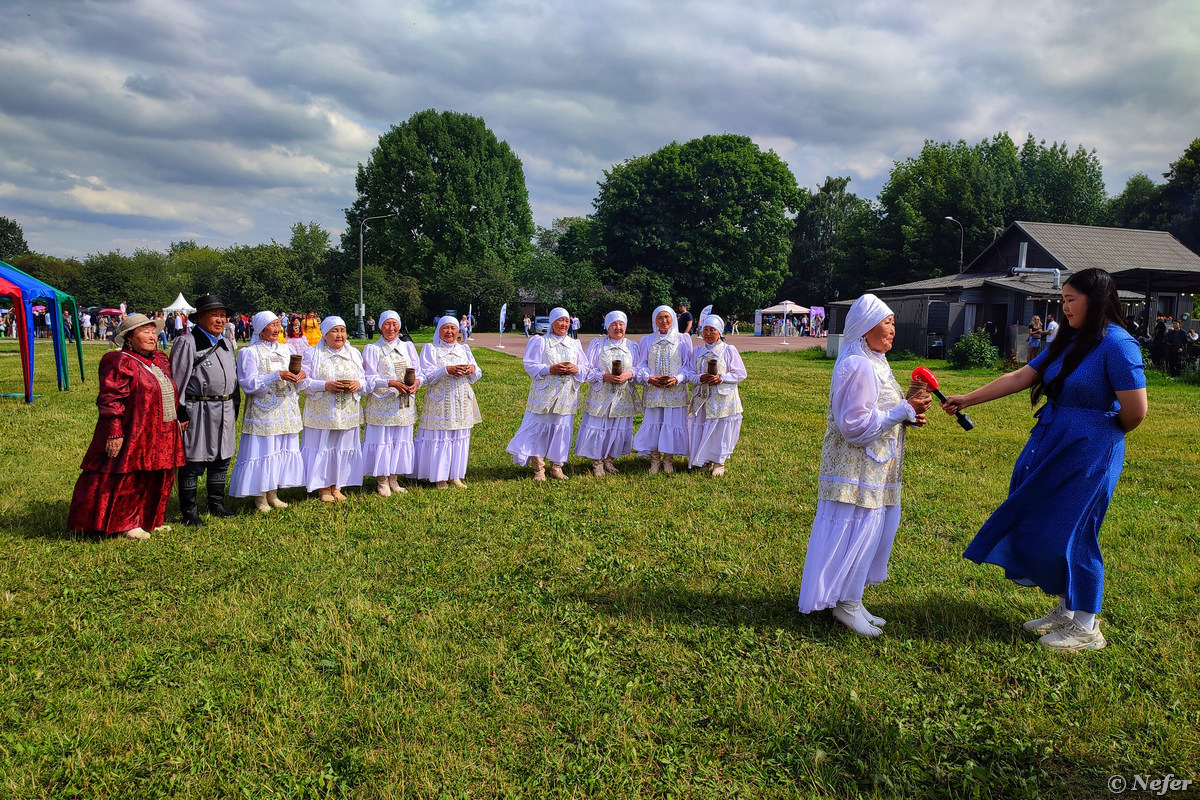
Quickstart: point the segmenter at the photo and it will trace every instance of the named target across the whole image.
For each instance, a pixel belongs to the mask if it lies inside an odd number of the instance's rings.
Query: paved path
[[[812,347],[825,348],[827,339],[823,338],[807,337],[756,337],[751,334],[726,335],[726,341],[732,344],[741,352],[768,352],[802,350]],[[519,357],[523,355],[527,337],[520,333],[503,335],[504,349],[497,349],[501,341],[499,334],[479,332],[475,334],[469,344],[476,348],[483,347]],[[597,338],[598,334],[580,334],[580,340],[585,350],[592,339]],[[633,334],[629,338],[636,341],[646,334]],[[693,345],[698,346],[701,342],[700,337],[692,337]]]

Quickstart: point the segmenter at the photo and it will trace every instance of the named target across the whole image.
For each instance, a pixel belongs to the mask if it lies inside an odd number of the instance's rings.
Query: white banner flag
[[[505,329],[506,315],[507,303],[502,305],[499,314],[499,331],[502,335]]]

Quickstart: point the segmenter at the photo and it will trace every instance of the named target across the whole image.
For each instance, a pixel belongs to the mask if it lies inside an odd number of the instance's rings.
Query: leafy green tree
[[[597,240],[605,256],[604,278],[616,280],[640,266],[669,280],[674,297],[689,296],[698,306],[710,302],[720,309],[744,311],[772,300],[786,274],[792,224],[787,214],[796,210],[800,197],[794,176],[774,151],[762,152],[749,137],[728,134],[707,136],[681,144],[673,142],[653,154],[630,159],[606,172],[596,203]]]
[[[1018,162],[1020,166],[1018,206],[1010,212],[1010,222],[1014,219],[1087,225],[1107,225],[1112,221],[1108,212],[1108,196],[1103,180],[1102,169],[1094,150],[1089,152],[1079,145],[1074,152],[1069,152],[1065,143],[1053,143],[1048,146],[1042,141],[1037,143],[1031,134],[1018,152]]]
[[[866,237],[875,221],[871,203],[846,190],[851,180],[847,177],[828,177],[816,193],[803,193],[803,200],[795,221],[792,250],[789,261],[791,271],[781,290],[781,295],[798,302],[814,304],[831,301],[835,288],[849,297],[863,288],[862,266],[866,260]]]
[[[11,259],[18,255],[29,252],[29,248],[23,236],[23,229],[17,221],[0,215],[0,259],[11,263]]]
[[[1200,138],[1192,141],[1181,157],[1170,165],[1170,170],[1164,174],[1166,181],[1161,193],[1161,228],[1170,232],[1182,243],[1195,252],[1200,253]]]
[[[1161,209],[1162,187],[1156,184],[1144,173],[1137,173],[1128,179],[1122,192],[1110,200],[1109,211],[1112,224],[1118,227],[1147,230],[1156,229]]]
[[[358,254],[360,222],[370,217],[391,214],[387,219],[374,220],[364,239],[364,262],[379,265],[390,278],[415,277],[423,294],[445,283],[444,275],[457,268],[498,265],[510,275],[513,268],[528,259],[534,230],[522,165],[507,143],[498,140],[482,119],[464,114],[430,109],[416,114],[381,136],[367,163],[359,165],[356,181],[357,199],[346,213],[347,227],[341,243],[344,252]]]
[[[963,252],[966,263],[994,239],[994,234],[1015,220],[1084,224],[1107,224],[1109,210],[1100,164],[1094,153],[1079,148],[1069,153],[1065,145],[1037,142],[1030,136],[1019,150],[1005,132],[977,144],[927,142],[918,156],[896,164],[881,193],[879,218],[870,242],[872,280],[876,283],[897,284],[946,274],[958,268],[959,244],[958,227],[944,218],[950,215],[963,225]]]

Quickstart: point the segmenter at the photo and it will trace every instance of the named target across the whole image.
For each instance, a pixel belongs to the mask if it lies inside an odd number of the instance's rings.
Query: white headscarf
[[[254,315],[251,322],[253,334],[252,341],[255,342],[259,341],[263,330],[271,323],[279,319],[277,315],[270,311],[260,311]]]
[[[622,322],[628,324],[627,315],[619,310],[614,310],[605,315],[604,322],[604,328],[606,332],[613,322]]]
[[[451,315],[447,315],[438,319],[435,332],[434,341],[435,346],[449,348],[457,347],[458,343],[457,339],[449,343],[442,340],[441,335],[441,329],[446,325],[453,325],[456,330],[460,330],[460,324],[457,318]]]
[[[393,310],[385,310],[379,317],[378,324],[381,329],[384,323],[389,320],[395,320],[399,326],[401,323],[401,319],[397,312]]]
[[[874,295],[869,293],[861,296],[853,303],[847,315],[842,341],[835,367],[848,357],[854,355],[870,356],[871,352],[864,339],[865,335],[893,312],[884,302]]]
[[[332,315],[325,318],[322,322],[320,327],[320,331],[322,339],[320,345],[324,347],[324,337],[335,327],[339,326],[346,327],[345,321],[341,317]]]
[[[701,328],[708,327],[712,327],[722,334],[724,333],[725,324],[722,318],[714,314],[709,314],[702,319],[701,324]]]
[[[652,332],[644,339],[648,344],[652,345],[665,338],[673,340],[678,332],[678,321],[676,313],[672,307],[668,305],[661,305],[655,308],[651,316],[651,320]],[[671,321],[670,331],[666,334],[659,333],[656,320],[659,314],[664,311],[670,315]]]

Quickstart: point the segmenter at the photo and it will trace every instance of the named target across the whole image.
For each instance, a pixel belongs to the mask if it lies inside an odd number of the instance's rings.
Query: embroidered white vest
[[[690,409],[693,416],[697,415],[701,407],[704,409],[706,419],[719,419],[737,415],[743,412],[738,385],[734,383],[723,383],[712,385],[699,383],[691,402]],[[730,370],[724,356],[729,345],[719,341],[711,347],[705,345],[693,353],[695,370],[700,375],[706,374],[709,360],[716,359],[718,374],[724,376]]]
[[[827,428],[823,442],[817,498],[851,504],[865,508],[878,508],[891,505],[899,505],[904,445],[904,426],[898,424],[889,429],[878,439],[864,447],[850,445],[842,436],[833,417],[832,408],[827,412]],[[879,409],[888,410],[904,402],[904,395],[885,359],[870,358],[879,389],[877,404]]]
[[[357,393],[332,393],[323,391],[306,399],[303,418],[305,427],[326,430],[347,430],[358,427],[361,421],[361,402]],[[360,368],[351,357],[331,356],[322,352],[316,356],[315,374],[308,377],[323,382],[334,380],[353,380],[361,382],[364,378]]]
[[[391,387],[382,386],[363,398],[363,406],[364,418],[367,425],[400,427],[413,425],[416,421],[416,410],[415,395],[400,395],[399,391]],[[380,349],[377,370],[379,376],[388,380],[403,380],[405,369],[416,365],[410,364],[404,348],[400,347],[391,348],[385,343],[366,345]]]
[[[526,406],[527,411],[537,414],[573,415],[578,407],[579,397],[579,385],[574,375],[556,375],[548,373],[532,380]],[[548,336],[544,336],[543,361],[547,366],[562,363],[575,363],[577,352],[573,339],[565,337],[557,341]]]
[[[683,370],[682,354],[673,337],[669,338],[663,337],[650,346],[646,354],[646,364],[651,377],[676,376]],[[645,408],[683,408],[688,406],[688,387],[686,383],[679,383],[669,388],[657,387],[647,384],[644,388],[643,401]]]
[[[613,384],[601,382],[598,389],[595,383],[590,384],[584,404],[585,413],[598,418],[630,418],[642,412],[641,399],[636,389],[634,381],[630,380],[623,384]],[[611,374],[613,360],[620,360],[622,364],[622,371],[634,371],[632,351],[626,338],[616,341],[606,337],[597,353],[598,367],[602,373]]]
[[[430,430],[454,430],[469,429],[481,421],[481,414],[468,376],[457,377],[445,375],[439,381],[426,384],[426,395],[420,418],[420,428]],[[470,360],[463,345],[457,344],[450,347],[444,347],[434,344],[433,349],[435,368],[443,369],[447,366],[469,364]]]
[[[257,436],[270,436],[299,433],[303,426],[296,385],[283,381],[277,381],[265,393],[246,396],[242,427],[242,433]],[[275,347],[257,343],[249,347],[254,357],[258,375],[273,375],[282,370],[287,370],[291,349],[283,345]]]

